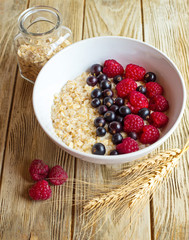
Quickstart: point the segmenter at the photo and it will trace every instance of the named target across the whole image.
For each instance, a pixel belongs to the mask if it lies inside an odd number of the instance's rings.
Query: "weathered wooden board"
[[[180,70],[185,80],[188,93],[189,85],[189,80],[188,76],[189,72],[188,68],[189,64],[189,45],[188,41],[189,37],[189,28],[188,30],[189,15],[188,11],[189,5],[188,1],[179,1],[157,0],[152,1],[143,1],[144,33],[145,41],[155,46],[166,53],[176,64]],[[172,175],[170,181],[166,184],[155,194],[153,199],[154,213],[154,234],[153,239],[182,239],[189,239],[189,212],[188,208],[189,204],[189,167],[188,169],[189,161],[189,155],[185,154],[177,168]],[[189,135],[189,102],[188,100],[184,116],[179,126],[172,136],[158,149],[167,149],[177,147],[182,148]]]
[[[6,148],[1,190],[0,197],[1,208],[0,221],[0,239],[10,240],[23,239],[72,239],[72,206],[63,203],[62,200],[67,196],[72,197],[73,188],[53,187],[53,196],[49,201],[43,202],[34,202],[29,199],[28,194],[28,189],[32,182],[28,172],[28,168],[32,160],[35,158],[43,159],[51,167],[57,164],[61,164],[67,172],[70,178],[74,178],[75,159],[62,151],[46,136],[38,124],[33,112],[32,101],[32,95],[33,85],[24,80],[18,75],[15,88],[15,92],[10,120],[10,126],[8,132],[8,136]],[[50,5],[60,10],[64,18],[64,24],[73,29],[74,37],[75,41],[80,40],[82,36],[83,18],[83,1],[75,1],[31,1],[29,6],[42,5]],[[11,64],[16,66],[15,58],[11,57],[9,53],[4,64],[10,60],[9,66],[3,66],[11,70]],[[15,70],[8,75],[8,79],[13,83],[15,71]],[[20,4],[21,11],[27,7]],[[9,15],[14,11],[11,8]],[[11,49],[12,43],[8,43]],[[3,84],[7,84],[5,78]],[[6,16],[7,6],[4,13]],[[6,95],[11,97],[11,93]],[[18,3],[12,6],[16,7]],[[9,39],[13,36],[10,34]],[[3,100],[1,94],[1,101]],[[14,21],[18,18],[16,17]]]

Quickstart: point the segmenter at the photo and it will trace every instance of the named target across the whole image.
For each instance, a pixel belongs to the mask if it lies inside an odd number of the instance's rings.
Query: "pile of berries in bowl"
[[[146,43],[137,40],[124,37],[112,36],[102,36],[104,37],[89,38],[73,44],[58,53],[52,58],[47,63],[40,72],[35,83],[33,93],[33,106],[36,117],[40,125],[47,135],[61,148],[77,158],[90,162],[98,164],[120,164],[132,161],[150,153],[166,141],[175,130],[179,123],[183,114],[186,101],[186,93],[184,81],[179,70],[169,57],[154,47]],[[115,133],[114,129],[112,136],[119,133],[126,139],[137,142],[139,149],[135,145],[133,152],[133,145],[129,146],[126,140],[122,140],[120,144],[117,138],[115,144],[112,149],[113,153],[119,155],[109,155],[109,149],[105,155],[92,154],[92,152],[99,150],[94,148],[90,153],[83,152],[72,148],[65,144],[56,134],[53,127],[51,116],[51,111],[55,94],[58,93],[67,82],[76,78],[84,72],[90,72],[91,66],[98,63],[103,65],[99,74],[105,74],[111,82],[111,88],[103,89],[103,85],[99,80],[93,88],[91,85],[91,93],[94,87],[99,89],[94,91],[90,99],[96,107],[100,101],[100,105],[94,109],[93,105],[89,106],[97,111],[97,117],[108,119],[107,115],[98,112],[98,108],[105,105],[109,111],[114,112],[116,122],[121,122],[122,130]],[[119,64],[123,66],[122,72],[118,72],[113,76],[105,70],[110,68],[105,64],[105,60],[110,60],[115,59]],[[119,124],[115,127],[113,123],[106,122],[105,128],[108,133],[108,125],[110,125],[110,129],[119,128]],[[109,99],[104,101],[105,97],[98,97],[102,92],[107,97],[112,98],[113,102]],[[123,100],[115,100],[118,98],[124,99],[124,109],[119,102]],[[101,78],[95,73],[91,72],[91,76],[95,78]],[[125,116],[122,110],[126,112],[130,109],[131,113]],[[97,128],[104,126],[96,122]],[[142,79],[138,78],[139,73],[141,73]],[[104,130],[101,129],[99,134],[103,134]],[[135,78],[135,72],[138,72],[136,76],[138,79]],[[114,95],[111,97],[111,89]],[[109,100],[112,105],[109,107]],[[126,153],[129,148],[129,153],[121,154]],[[97,122],[104,120],[96,120]],[[144,144],[144,148],[140,147]],[[118,75],[122,77],[115,77]],[[136,67],[141,66],[142,68]]]
[[[116,148],[109,153],[112,155],[124,154],[134,152],[139,150],[139,144],[152,144],[158,140],[160,136],[160,129],[164,127],[168,122],[169,119],[166,112],[169,108],[169,103],[163,95],[164,91],[163,87],[157,82],[156,74],[152,72],[147,72],[143,67],[133,64],[128,64],[124,70],[123,66],[114,59],[110,59],[105,61],[103,66],[99,64],[95,64],[91,66],[90,71],[91,75],[87,78],[86,82],[89,86],[96,87],[91,93],[91,106],[98,109],[99,117],[93,120],[96,128],[96,135],[100,137],[104,137],[107,131],[112,135],[112,141]],[[105,146],[99,142],[92,147],[92,154],[103,155],[107,152]],[[123,139],[122,132],[124,132],[128,135]]]

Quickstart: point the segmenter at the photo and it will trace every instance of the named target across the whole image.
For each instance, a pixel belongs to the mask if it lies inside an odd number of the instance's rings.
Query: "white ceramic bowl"
[[[40,72],[35,83],[33,94],[33,105],[36,117],[39,123],[48,136],[60,147],[72,155],[83,160],[99,164],[118,164],[132,161],[146,155],[159,146],[171,135],[177,126],[181,119],[185,105],[186,97],[184,82],[182,77],[179,71],[175,65],[165,54],[153,47],[140,41],[124,37],[105,36],[107,37],[100,37],[87,39],[75,43],[56,54],[53,58],[49,60]],[[61,88],[68,80],[73,79],[80,75],[83,72],[89,69],[92,64],[97,63],[102,63],[107,59],[115,59],[125,67],[127,64],[132,63],[137,64],[144,67],[147,71],[151,71],[156,73],[158,81],[165,89],[165,97],[168,99],[170,106],[168,113],[169,121],[167,125],[163,130],[161,137],[157,142],[139,151],[127,154],[115,156],[103,156],[83,153],[76,150],[72,149],[65,144],[56,135],[53,128],[51,118],[51,107],[53,103],[54,94],[59,92]]]

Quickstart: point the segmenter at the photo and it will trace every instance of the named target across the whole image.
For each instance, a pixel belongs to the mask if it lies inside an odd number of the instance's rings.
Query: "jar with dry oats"
[[[23,78],[31,82],[35,82],[38,74],[41,69],[45,64],[54,54],[58,52],[72,43],[72,33],[70,29],[62,25],[62,19],[61,15],[59,11],[51,7],[43,6],[36,6],[38,7],[33,7],[26,10],[19,16],[18,20],[18,24],[20,33],[16,35],[14,41],[16,50],[20,73]]]

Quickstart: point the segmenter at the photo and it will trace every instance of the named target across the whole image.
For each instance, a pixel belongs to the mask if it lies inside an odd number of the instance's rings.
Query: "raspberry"
[[[152,98],[154,96],[158,95],[162,95],[163,91],[163,87],[157,83],[155,82],[148,82],[147,84],[146,82],[146,86],[147,94],[146,92],[147,97]]]
[[[34,200],[46,200],[50,198],[51,196],[52,191],[47,181],[43,180],[39,181],[32,186],[29,190],[29,196]]]
[[[123,139],[122,143],[121,143],[116,146],[116,150],[117,150],[119,154],[122,154],[134,152],[139,150],[139,147],[137,142],[133,139],[129,137],[126,137],[128,138]]]
[[[29,171],[31,176],[34,181],[38,181],[43,179],[48,176],[49,169],[48,165],[47,165],[41,160],[36,159],[34,160],[33,160],[30,166]]]
[[[144,76],[146,72],[144,68],[137,65],[132,64],[128,64],[126,67],[125,72],[126,70],[126,78],[130,78],[136,81],[140,81],[143,80]]]
[[[140,139],[141,143],[146,144],[151,144],[155,142],[159,139],[159,132],[157,128],[151,125],[146,125],[143,127],[143,131],[140,137]]]
[[[124,71],[124,70],[121,64],[119,64],[116,60],[110,59],[108,60],[107,60],[104,62],[103,73],[107,75],[107,76],[111,78],[116,76],[117,75],[123,75]]]
[[[169,104],[167,100],[161,95],[158,95],[154,96],[154,97],[150,99],[149,104],[149,109],[155,111],[162,112],[168,110],[169,106]]]
[[[168,118],[164,113],[160,112],[153,112],[150,116],[149,120],[150,124],[156,127],[156,128],[160,128],[166,125],[167,124],[169,119]]]
[[[49,180],[52,184],[56,185],[60,185],[64,183],[67,179],[68,178],[67,174],[63,169],[61,166],[57,165],[53,167],[50,171],[49,176]]]
[[[118,96],[122,98],[125,98],[131,91],[136,90],[137,86],[136,82],[134,80],[127,78],[128,79],[123,79],[121,82],[116,85],[116,88]]]
[[[144,124],[144,123],[143,119],[139,116],[134,114],[129,114],[131,115],[127,115],[124,119],[124,131],[127,132],[134,132],[138,133],[138,132],[142,131]]]
[[[137,91],[132,91],[131,93],[130,91],[129,97],[129,101],[131,101],[127,104],[129,108],[130,108],[133,113],[137,113],[140,109],[144,108],[148,108],[148,101],[145,95]]]

